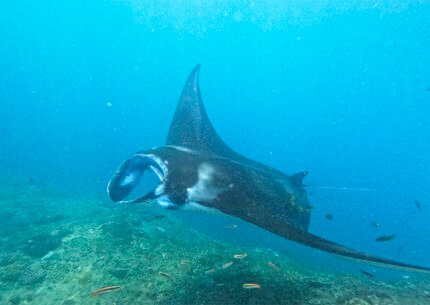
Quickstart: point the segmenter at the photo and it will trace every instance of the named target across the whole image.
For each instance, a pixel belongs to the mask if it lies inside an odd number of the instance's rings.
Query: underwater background
[[[119,164],[136,151],[163,145],[184,81],[195,64],[201,63],[200,85],[206,109],[216,130],[229,146],[241,154],[291,174],[304,170],[311,172],[304,183],[331,188],[311,187],[306,188],[313,207],[310,232],[361,251],[430,268],[430,1],[178,1],[1,1],[0,11],[0,304],[426,304],[430,304],[430,275],[360,265],[296,245],[258,229],[239,226],[232,230],[233,221],[200,214],[175,213],[148,206],[127,206],[111,203],[106,194],[107,182]],[[120,289],[91,298],[89,293],[107,285],[121,285]],[[395,234],[394,240],[377,243],[374,238]],[[261,289],[243,289],[242,283],[260,283]],[[232,257],[240,252],[249,254],[243,260]]]

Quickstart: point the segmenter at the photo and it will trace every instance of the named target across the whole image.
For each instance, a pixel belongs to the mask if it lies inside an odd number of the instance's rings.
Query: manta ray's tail
[[[395,269],[399,269],[411,271],[426,272],[430,272],[430,268],[413,265],[379,257],[360,252],[343,246],[307,232],[298,229],[290,228],[283,235],[290,240],[295,241],[304,245],[347,258],[363,263],[369,264],[369,263],[383,266]]]

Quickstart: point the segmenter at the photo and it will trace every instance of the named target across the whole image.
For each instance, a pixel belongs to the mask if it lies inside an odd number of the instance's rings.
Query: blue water
[[[95,194],[106,201],[106,183],[119,163],[137,150],[163,145],[174,110],[185,79],[195,64],[201,63],[201,89],[207,111],[219,134],[237,152],[290,173],[304,170],[311,172],[306,183],[334,187],[370,188],[375,191],[354,191],[308,188],[314,208],[310,231],[355,248],[416,264],[430,266],[430,119],[430,3],[409,1],[365,1],[360,5],[341,5],[324,1],[277,1],[257,2],[239,1],[234,5],[227,1],[78,1],[45,1],[27,2],[3,1],[0,5],[0,171],[3,180],[28,179],[62,190],[72,190],[79,194]],[[375,236],[396,234],[396,239],[386,243],[373,243]],[[422,203],[422,211],[415,208],[414,199]],[[378,229],[369,225],[372,220],[382,224]],[[333,222],[325,220],[326,212],[334,216]]]

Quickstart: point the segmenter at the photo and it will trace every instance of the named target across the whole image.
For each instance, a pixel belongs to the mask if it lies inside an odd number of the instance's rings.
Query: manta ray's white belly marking
[[[213,177],[216,171],[210,164],[206,163],[202,163],[198,168],[198,179],[196,183],[191,187],[187,189],[187,201],[192,202],[208,202],[212,201],[218,197],[222,190],[213,186],[212,181],[213,183]]]

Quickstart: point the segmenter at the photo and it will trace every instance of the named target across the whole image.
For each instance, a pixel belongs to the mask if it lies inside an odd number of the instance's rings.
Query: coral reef
[[[72,305],[77,304],[142,304],[182,304],[286,304],[290,305],[317,304],[360,305],[430,304],[430,282],[420,277],[387,282],[379,279],[372,279],[360,274],[338,274],[316,270],[285,255],[269,249],[247,248],[214,240],[186,227],[177,219],[154,212],[149,208],[122,206],[90,198],[82,198],[14,185],[0,189],[0,218],[2,222],[0,229],[0,303],[25,305],[52,304]],[[90,298],[92,291],[110,285],[118,285],[122,287]]]

